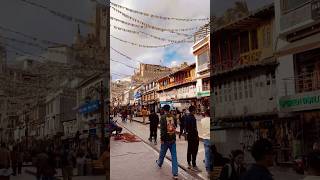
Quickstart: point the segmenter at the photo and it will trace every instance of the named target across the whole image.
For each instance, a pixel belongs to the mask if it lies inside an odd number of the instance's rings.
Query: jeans
[[[213,171],[213,159],[212,155],[211,148],[212,143],[211,143],[210,139],[204,139],[204,143],[205,157],[205,163],[206,171],[209,172]]]
[[[165,143],[161,144],[160,151],[159,159],[158,161],[158,165],[161,167],[164,161],[165,156],[168,149],[170,150],[172,159],[172,174],[175,176],[179,175],[178,174],[178,164],[177,159],[176,144],[175,142],[171,143],[167,142],[163,142]]]
[[[154,138],[154,142],[158,141],[157,140],[157,127],[153,127],[151,128],[150,129],[150,133],[149,140],[152,141],[153,136]]]

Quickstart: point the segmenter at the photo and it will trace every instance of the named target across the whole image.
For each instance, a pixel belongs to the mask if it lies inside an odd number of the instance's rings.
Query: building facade
[[[271,4],[251,13],[247,16],[227,25],[222,26],[216,29],[213,33],[214,42],[213,46],[211,62],[212,66],[211,75],[213,82],[214,106],[214,120],[217,126],[213,128],[217,133],[222,131],[225,137],[214,139],[220,152],[226,152],[226,155],[234,149],[243,149],[248,156],[245,158],[251,158],[249,151],[255,139],[262,137],[274,139],[275,123],[277,119],[276,87],[275,74],[277,65],[276,60],[273,55],[275,34],[274,6]]]
[[[306,154],[312,150],[313,143],[319,141],[320,133],[320,60],[320,22],[319,20],[320,2],[315,0],[302,1],[296,0],[284,0],[282,1],[275,1],[275,6],[278,40],[277,52],[276,53],[279,63],[277,80],[278,92],[278,104],[279,116],[283,122],[282,128],[288,138],[287,145],[288,149],[286,153],[288,157],[287,159],[291,159],[297,155]]]

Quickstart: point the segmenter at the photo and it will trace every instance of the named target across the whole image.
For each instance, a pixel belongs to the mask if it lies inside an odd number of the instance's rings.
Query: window
[[[229,100],[231,103],[232,99],[232,85],[231,87],[232,83],[233,82],[229,82],[228,85],[228,90]]]
[[[239,95],[239,99],[242,99],[242,81],[240,78],[238,81],[238,87]]]
[[[312,1],[310,0],[281,0],[281,9],[282,13],[286,13],[285,12],[299,7],[304,4],[307,4],[305,3]]]
[[[249,94],[248,96],[248,80],[246,77],[244,80],[244,88],[245,98],[248,98]]]
[[[227,85],[228,84],[224,83],[224,101],[227,102],[228,100],[228,94],[227,89]]]
[[[238,99],[237,88],[237,81],[234,81],[233,85],[234,89],[234,99],[237,100]]]
[[[255,29],[256,30],[252,30],[250,34],[251,40],[251,50],[259,49],[258,48],[258,43],[257,30]]]
[[[264,27],[263,30],[263,46],[266,48],[270,47],[271,43],[271,29],[270,25],[268,25]]]
[[[206,69],[204,68],[206,67],[202,65],[204,65],[208,63],[209,63],[209,56],[208,51],[203,52],[202,54],[198,55],[198,70]]]
[[[223,97],[222,99],[223,94],[222,89],[223,89],[223,85],[219,85],[219,95],[220,103],[224,102],[223,101]]]
[[[252,79],[253,78],[249,77],[249,97],[252,98],[253,96],[253,86]]]
[[[249,34],[246,30],[246,32],[242,32],[240,35],[240,47],[241,53],[244,53],[249,51]]]

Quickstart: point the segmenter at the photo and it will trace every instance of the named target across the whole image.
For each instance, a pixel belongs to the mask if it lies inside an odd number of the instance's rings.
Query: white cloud
[[[167,17],[190,18],[200,18],[209,17],[210,13],[210,0],[200,0],[196,1],[192,0],[152,0],[154,1],[146,0],[113,0],[112,2],[116,3],[129,8],[149,13]],[[194,58],[190,49],[193,45],[192,43],[184,44],[177,44],[166,48],[156,48],[154,49],[142,48],[121,42],[111,37],[110,38],[111,46],[116,49],[126,54],[134,59],[136,59],[145,63],[154,64],[170,65],[174,60],[177,65],[187,60],[188,63],[194,63]],[[122,10],[125,13],[135,18],[158,27],[171,29],[196,27],[204,24],[205,22],[194,21],[190,22],[170,21],[156,19],[132,13],[128,11]],[[166,44],[170,42],[165,42],[152,38],[138,35],[116,30],[111,28],[110,33],[115,36],[128,41],[146,45],[157,45]],[[114,25],[128,29],[137,31],[141,31],[164,38],[177,40],[184,39],[185,37],[169,33],[148,29],[143,29],[135,28],[119,23],[115,21],[111,21],[111,25]],[[132,74],[134,70],[119,63],[111,62],[111,71],[126,74]],[[111,50],[111,58],[126,63],[131,66],[138,67],[139,62],[131,61]],[[182,57],[179,59],[172,59],[171,63],[164,64],[164,58],[167,51],[174,52]],[[113,10],[111,10],[111,16],[137,25],[137,23],[126,18]],[[195,31],[190,31],[186,32],[191,34]]]

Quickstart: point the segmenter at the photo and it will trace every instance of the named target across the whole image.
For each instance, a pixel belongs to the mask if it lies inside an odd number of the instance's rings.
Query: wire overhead
[[[118,8],[120,8],[128,11],[134,13],[142,15],[153,18],[156,18],[164,20],[168,20],[185,21],[207,21],[210,19],[208,18],[201,18],[195,19],[183,18],[167,17],[156,15],[148,13],[135,10],[128,8],[112,2],[110,2],[110,4]]]

